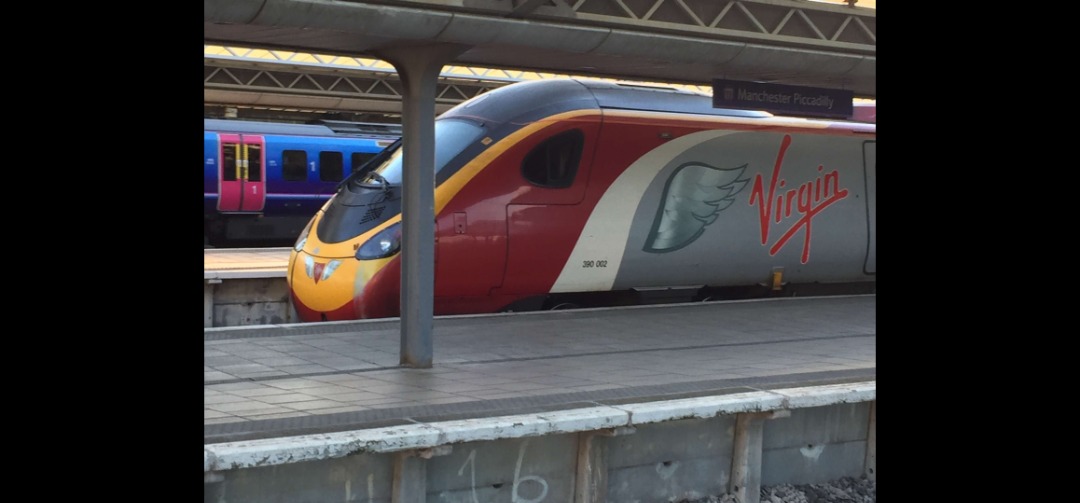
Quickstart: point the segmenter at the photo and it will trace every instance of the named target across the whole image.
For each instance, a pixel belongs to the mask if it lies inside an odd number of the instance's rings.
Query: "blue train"
[[[290,246],[317,211],[336,190],[341,181],[400,138],[401,125],[359,123],[343,121],[321,121],[316,124],[291,124],[222,119],[204,119],[204,246]]]

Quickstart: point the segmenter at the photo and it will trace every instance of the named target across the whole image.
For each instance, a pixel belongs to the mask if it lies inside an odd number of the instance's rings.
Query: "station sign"
[[[853,116],[853,91],[767,83],[749,82],[713,79],[713,107],[757,110],[761,110],[783,115],[811,116],[848,119]]]

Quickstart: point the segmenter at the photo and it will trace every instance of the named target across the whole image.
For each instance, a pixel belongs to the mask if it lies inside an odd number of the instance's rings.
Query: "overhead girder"
[[[835,4],[794,0],[738,0],[734,1],[694,0],[465,0],[456,6],[442,0],[372,0],[367,3],[398,4],[413,4],[428,9],[440,9],[534,19],[576,23],[617,28],[746,40],[781,45],[801,46],[871,55],[875,53],[876,39],[876,9],[852,8]]]
[[[239,107],[282,110],[275,118],[309,119],[322,113],[347,113],[397,116],[401,113],[402,84],[396,70],[387,62],[376,59],[235,47],[206,46],[204,53],[204,101],[210,108]],[[561,74],[449,65],[444,67],[436,86],[436,113],[440,113],[472,97],[513,82],[555,77]],[[682,88],[700,92],[709,92],[706,86],[675,85]],[[306,111],[285,112],[286,109]]]
[[[204,39],[209,43],[358,56],[370,55],[384,48],[437,43],[457,44],[468,47],[452,64],[522,69],[634,80],[708,85],[713,78],[760,81],[852,90],[858,98],[875,97],[876,9],[796,0],[462,0],[451,2],[443,0],[204,0]]]
[[[272,63],[248,63],[205,58],[204,63],[204,102],[210,104],[264,107],[282,107],[303,109],[401,114],[402,82],[397,74],[363,69],[343,70],[313,66],[309,67],[290,66]],[[438,80],[436,92],[436,108],[439,113],[461,102],[490,90],[514,82],[510,80],[492,81],[466,80],[445,76]]]

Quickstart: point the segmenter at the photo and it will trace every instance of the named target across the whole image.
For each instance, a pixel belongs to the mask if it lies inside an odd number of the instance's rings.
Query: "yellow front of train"
[[[307,322],[389,317],[398,315],[398,290],[395,285],[399,280],[400,267],[394,267],[396,272],[390,273],[387,266],[399,256],[400,244],[400,214],[353,238],[340,242],[330,243],[320,240],[315,229],[326,216],[325,206],[313,218],[301,234],[290,254],[287,275],[287,282],[292,301],[300,320]],[[368,288],[373,282],[381,285],[378,290]],[[390,282],[379,281],[388,274]]]
[[[343,181],[334,195],[319,209],[299,236],[290,254],[287,275],[289,293],[296,312],[301,321],[311,322],[399,316],[400,280],[401,207],[400,170],[401,154],[400,139]]]

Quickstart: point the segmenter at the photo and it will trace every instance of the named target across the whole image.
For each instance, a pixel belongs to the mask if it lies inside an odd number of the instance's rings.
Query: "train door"
[[[265,188],[264,141],[262,135],[220,134],[220,157],[218,210],[224,212],[257,212],[262,210],[265,204]]]
[[[864,143],[864,162],[866,186],[867,215],[868,227],[868,250],[864,267],[864,272],[868,274],[876,274],[876,142],[871,141]]]
[[[517,194],[506,206],[507,238],[507,259],[501,292],[508,294],[524,294],[547,293],[563,266],[588,215],[588,208],[581,207],[591,169],[595,139],[599,134],[599,123],[569,123],[568,125],[546,134],[543,140],[535,144],[526,152],[514,156],[512,172],[521,179]]]

